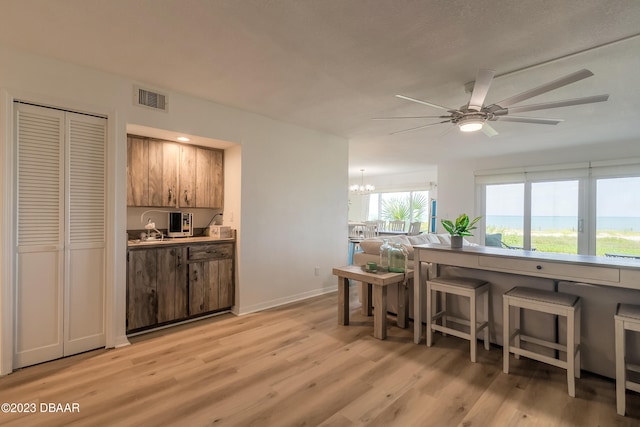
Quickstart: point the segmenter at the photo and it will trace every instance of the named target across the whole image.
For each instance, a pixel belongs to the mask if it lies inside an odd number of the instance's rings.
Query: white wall
[[[14,231],[11,166],[11,120],[13,98],[66,108],[108,115],[110,122],[108,141],[108,190],[110,198],[108,232],[109,330],[107,334],[108,345],[125,344],[126,236],[126,125],[131,124],[164,129],[237,143],[241,148],[230,149],[227,156],[224,223],[239,229],[237,276],[239,281],[235,311],[243,313],[336,289],[329,267],[346,263],[347,255],[347,175],[348,143],[345,139],[305,129],[159,88],[169,95],[169,114],[133,106],[132,98],[134,82],[154,90],[153,85],[46,58],[0,47],[0,65],[1,113],[0,151],[3,155],[0,196],[3,215],[0,233],[2,240],[0,288],[0,333],[0,374],[10,371],[13,294],[13,283],[10,239]],[[313,274],[316,265],[321,269],[318,277]]]

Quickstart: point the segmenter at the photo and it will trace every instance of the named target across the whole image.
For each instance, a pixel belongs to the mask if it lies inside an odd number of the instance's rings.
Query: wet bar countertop
[[[208,236],[198,236],[196,237],[170,238],[145,240],[136,239],[134,240],[128,240],[128,248],[142,247],[186,244],[195,243],[205,243],[228,242],[235,242],[235,237],[223,238],[219,238]]]

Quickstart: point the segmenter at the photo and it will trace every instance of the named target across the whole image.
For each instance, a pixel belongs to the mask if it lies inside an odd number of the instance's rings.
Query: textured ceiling
[[[350,174],[357,177],[362,167],[370,174],[418,171],[435,163],[463,156],[479,157],[609,141],[640,140],[638,125],[640,57],[640,1],[632,0],[499,1],[433,0],[61,0],[1,0],[0,44],[127,76],[154,86],[190,94],[276,119],[350,138]],[[498,72],[486,100],[491,103],[583,68],[593,71],[595,76],[530,100],[534,103],[607,93],[611,95],[609,102],[519,114],[566,119],[556,126],[498,122],[492,125],[500,134],[490,139],[483,134],[462,134],[450,124],[394,135],[389,133],[431,122],[423,119],[396,121],[371,121],[371,117],[405,115],[435,115],[441,111],[393,97],[402,94],[457,108],[469,102],[463,86],[473,80],[478,68],[491,68]]]

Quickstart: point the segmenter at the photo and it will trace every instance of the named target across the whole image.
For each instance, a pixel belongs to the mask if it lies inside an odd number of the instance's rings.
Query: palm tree
[[[429,200],[426,193],[416,192],[413,194],[411,210],[413,214],[413,221],[425,221],[426,215],[428,211],[429,204]]]
[[[421,221],[425,222],[426,215],[428,211],[429,201],[427,194],[419,192],[414,192],[411,200],[408,194],[401,196],[396,196],[382,199],[381,214],[381,219],[391,221],[396,220],[411,221]]]
[[[382,200],[382,206],[381,215],[382,219],[387,220],[405,220],[405,221],[409,219],[411,210],[409,206],[409,198],[406,196],[398,196]]]

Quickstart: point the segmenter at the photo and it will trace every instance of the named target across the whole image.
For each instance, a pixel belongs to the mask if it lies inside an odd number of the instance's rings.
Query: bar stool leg
[[[576,309],[576,319],[575,323],[576,327],[575,326],[576,334],[574,339],[576,346],[576,354],[575,375],[576,379],[581,377],[581,315],[581,302],[578,302]]]
[[[575,345],[572,341],[572,337],[575,337],[575,327],[576,319],[575,314],[576,314],[575,310],[567,316],[567,370],[568,392],[571,397],[575,397],[575,354],[576,350]]]
[[[434,300],[431,287],[429,283],[427,283],[427,293],[426,316],[426,347],[432,347],[433,332],[431,326],[433,319]]]
[[[517,333],[514,339],[514,347],[518,348],[518,350],[521,346],[520,337],[521,330],[520,332],[521,324],[521,307],[516,307],[514,318],[515,328],[515,330]],[[516,354],[514,355],[516,359],[520,359],[520,354]]]
[[[477,348],[477,327],[478,329],[477,320],[476,299],[475,293],[470,296],[470,344],[471,360],[474,364],[476,362]]]
[[[510,342],[510,320],[509,315],[510,307],[507,298],[503,298],[503,372],[507,374],[509,373],[509,360],[510,354],[509,350]]]
[[[485,319],[488,325],[484,329],[484,346],[486,350],[490,350],[490,334],[489,303],[489,289],[484,294],[484,309]]]
[[[440,297],[440,310],[441,310],[443,314],[441,317],[441,322],[442,326],[447,327],[447,293],[445,292],[440,291],[439,293]],[[442,333],[443,336],[447,336],[447,334],[443,332]]]
[[[626,407],[626,399],[625,395],[626,379],[625,352],[626,351],[625,332],[623,326],[623,321],[616,319],[615,322],[615,348],[616,370],[616,391],[617,413],[623,416],[625,415]]]

